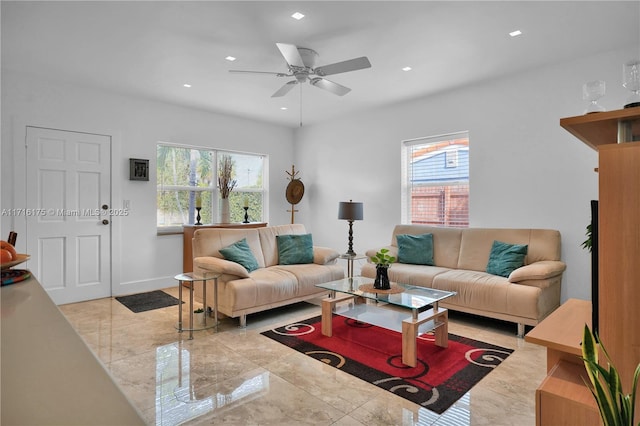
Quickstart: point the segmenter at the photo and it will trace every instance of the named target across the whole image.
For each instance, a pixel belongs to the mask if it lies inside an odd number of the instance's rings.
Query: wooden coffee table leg
[[[331,337],[332,335],[332,319],[336,304],[343,301],[354,299],[354,296],[349,294],[339,294],[333,297],[328,297],[322,300],[322,318],[321,322],[322,328],[322,333],[324,336]]]
[[[402,321],[402,362],[406,365],[413,367],[417,366],[417,339],[419,330],[419,326],[428,321],[433,320],[436,325],[434,332],[435,336],[435,345],[445,348],[448,348],[448,309],[436,308],[424,312],[418,315],[414,313],[414,317]]]
[[[417,366],[417,335],[419,324],[410,319],[402,321],[402,360],[403,364],[413,367]]]
[[[321,321],[322,327],[322,335],[329,337],[333,336],[332,335],[332,315],[335,304],[335,298],[326,298],[322,300],[322,317]]]
[[[447,348],[448,346],[448,311],[444,309],[444,312],[440,312],[440,315],[436,316],[434,320],[442,324],[435,329],[435,345],[440,347]]]

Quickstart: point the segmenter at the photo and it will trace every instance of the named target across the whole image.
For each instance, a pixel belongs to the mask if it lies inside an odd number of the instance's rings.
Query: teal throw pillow
[[[429,234],[414,235],[404,234],[400,234],[396,236],[398,247],[398,263],[425,265],[434,266],[433,234],[429,233]]]
[[[256,270],[259,266],[257,261],[250,248],[245,238],[231,245],[219,250],[225,259],[237,263],[241,265],[249,272]]]
[[[525,257],[527,255],[528,245],[510,244],[498,241],[494,241],[491,250],[486,270],[490,274],[508,277],[512,271],[523,266]]]
[[[279,258],[279,264],[283,265],[304,264],[313,263],[313,243],[311,234],[306,234],[294,235],[276,235]]]

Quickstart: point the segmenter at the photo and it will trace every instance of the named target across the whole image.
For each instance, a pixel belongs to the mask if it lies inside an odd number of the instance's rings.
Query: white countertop
[[[142,417],[116,384],[107,371],[86,345],[35,278],[31,278],[26,281],[2,287],[0,291],[1,362],[1,416],[0,423],[4,425],[44,424],[49,425],[145,425]]]

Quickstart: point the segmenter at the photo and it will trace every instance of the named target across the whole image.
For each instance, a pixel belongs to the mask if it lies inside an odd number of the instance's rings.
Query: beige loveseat
[[[315,286],[320,283],[344,278],[344,268],[337,264],[338,252],[329,248],[313,246],[313,263],[284,265],[279,264],[279,254],[277,240],[277,235],[300,235],[307,234],[304,225],[299,224],[249,229],[219,229],[215,228],[199,229],[194,234],[193,241],[194,273],[204,275],[218,275],[218,312],[229,317],[239,317],[241,326],[246,326],[246,315],[316,297],[329,293]],[[245,238],[259,268],[250,272],[240,264],[225,259],[219,251]],[[207,283],[207,306],[214,306],[214,283],[210,279]],[[201,286],[196,286],[196,298],[202,300]]]
[[[397,225],[393,232],[391,245],[385,246],[393,256],[398,257],[397,235],[404,234],[414,235],[433,234],[433,266],[399,263],[397,259],[388,270],[390,281],[457,292],[457,295],[441,302],[441,306],[454,310],[517,323],[519,337],[524,335],[524,325],[536,325],[560,305],[561,276],[567,265],[560,261],[561,247],[560,233],[554,230],[532,229],[443,228],[421,225]],[[495,240],[506,243],[528,245],[528,250],[522,267],[516,269],[507,277],[490,274],[486,272],[492,246]],[[368,263],[362,266],[361,275],[375,279],[376,269],[374,264]],[[373,256],[381,247],[366,251],[367,256]]]

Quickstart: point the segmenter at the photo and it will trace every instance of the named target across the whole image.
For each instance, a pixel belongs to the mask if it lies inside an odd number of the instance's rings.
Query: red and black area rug
[[[440,414],[447,409],[511,354],[513,350],[450,334],[448,348],[435,347],[433,334],[427,333],[419,337],[417,346],[418,362],[416,367],[405,366],[401,361],[402,347],[401,334],[336,315],[333,319],[333,337],[328,337],[321,335],[321,316],[316,317],[263,332],[262,334],[296,350]]]

